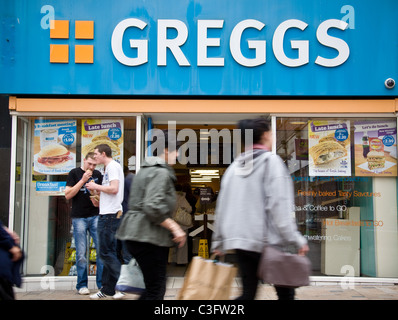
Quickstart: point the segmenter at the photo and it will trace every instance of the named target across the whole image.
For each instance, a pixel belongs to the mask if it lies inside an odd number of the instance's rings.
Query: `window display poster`
[[[96,146],[102,144],[107,144],[112,149],[112,158],[123,166],[123,120],[113,119],[82,119],[82,145],[81,160],[82,162],[87,153],[93,152]],[[103,173],[103,165],[96,167]]]
[[[321,120],[319,121],[309,121],[308,127],[309,143],[309,176],[351,176],[351,163],[350,140],[350,121],[334,120]]]
[[[76,164],[76,130],[77,124],[76,120],[52,120],[36,119],[34,122],[34,128],[33,151],[34,157],[33,161],[34,165],[34,174],[59,175],[68,174],[71,169],[75,168]]]
[[[64,193],[66,185],[66,181],[37,181],[36,184],[36,193],[42,195],[50,195],[54,196],[58,195],[60,196],[64,195]]]
[[[392,120],[374,120],[370,121],[358,121],[354,122],[355,165],[355,176],[397,176],[397,128],[396,121]]]

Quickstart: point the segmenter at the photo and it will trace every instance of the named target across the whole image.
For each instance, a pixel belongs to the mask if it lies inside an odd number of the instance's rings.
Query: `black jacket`
[[[4,228],[0,221],[0,277],[6,280],[12,284],[20,287],[22,283],[21,275],[20,271],[23,260],[23,257],[14,263],[11,259],[12,257],[9,251],[12,247],[16,245],[12,238]]]

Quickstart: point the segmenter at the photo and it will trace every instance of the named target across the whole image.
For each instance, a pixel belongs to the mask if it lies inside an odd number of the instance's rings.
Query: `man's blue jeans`
[[[117,241],[115,237],[116,232],[121,220],[116,218],[116,214],[104,214],[99,216],[98,225],[98,231],[100,254],[100,258],[103,264],[102,286],[101,291],[103,293],[110,296],[115,294],[115,287],[118,280],[120,274],[121,264],[117,256]]]
[[[88,287],[87,256],[86,258],[87,250],[87,230],[93,239],[97,254],[96,265],[96,283],[98,288],[101,288],[102,282],[103,265],[99,257],[99,246],[97,232],[98,220],[98,216],[92,216],[94,217],[82,218],[72,218],[73,231],[73,235],[75,240],[76,254],[77,282],[76,289],[78,290],[84,287]]]

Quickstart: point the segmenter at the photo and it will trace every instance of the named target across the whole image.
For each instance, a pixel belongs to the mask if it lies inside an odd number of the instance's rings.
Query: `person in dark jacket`
[[[166,289],[166,271],[169,248],[176,243],[181,247],[185,244],[186,234],[172,218],[176,204],[176,193],[174,185],[175,177],[174,171],[170,166],[176,163],[177,154],[176,145],[169,144],[167,131],[162,138],[161,134],[156,139],[157,149],[157,156],[147,157],[143,163],[141,168],[135,176],[129,199],[128,210],[125,214],[116,234],[117,238],[125,242],[128,250],[138,263],[142,271],[146,288],[139,300],[163,300]]]
[[[2,225],[0,221],[0,300],[14,300],[15,298],[13,290],[13,285],[20,287],[21,283],[20,267],[23,260],[23,253],[19,245],[19,237],[13,232],[12,232]]]

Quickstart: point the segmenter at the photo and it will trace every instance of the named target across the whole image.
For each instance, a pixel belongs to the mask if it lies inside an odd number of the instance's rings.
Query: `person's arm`
[[[179,249],[180,248],[185,244],[186,240],[186,234],[178,224],[173,219],[169,218],[167,218],[167,219],[160,223],[160,225],[171,232],[173,236],[173,241],[178,244]]]
[[[294,201],[294,191],[291,177],[287,171],[284,162],[277,156],[272,156],[273,158],[269,159],[267,165],[273,169],[268,171],[267,183],[263,186],[266,188],[267,200],[266,199],[267,206],[266,210],[275,228],[285,243],[295,244],[299,250],[299,254],[305,254],[308,250],[308,246],[306,240],[297,229],[296,223],[292,216]]]
[[[100,192],[104,192],[108,194],[117,194],[119,189],[120,179],[119,173],[117,167],[115,167],[115,165],[108,164],[107,173],[108,173],[109,181],[109,185],[105,185],[95,183],[94,181],[90,181],[90,182],[86,184],[87,189],[91,190],[89,191],[95,190]]]
[[[86,188],[91,191],[91,190],[95,190],[109,194],[117,194],[119,189],[119,180],[112,180],[108,186],[105,186],[97,184],[93,181],[90,181],[90,182],[86,184]]]
[[[68,200],[74,197],[84,185],[92,175],[92,172],[89,170],[87,170],[83,175],[81,179],[73,186],[66,186],[65,191],[65,198]]]
[[[19,246],[17,246],[14,240],[15,236],[11,235],[9,230],[5,228],[1,223],[0,225],[0,248],[1,248],[8,251],[12,255],[11,260],[11,261],[15,261],[19,260],[22,256],[22,252]]]

